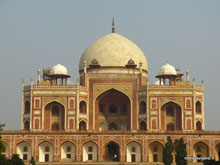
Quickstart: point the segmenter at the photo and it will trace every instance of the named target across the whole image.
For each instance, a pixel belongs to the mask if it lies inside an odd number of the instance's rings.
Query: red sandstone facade
[[[66,71],[60,73],[59,67],[54,68],[47,73],[49,74],[44,73],[44,80],[40,80],[40,72],[38,72],[38,83],[25,86],[23,81],[22,100],[22,130],[18,131],[2,131],[2,137],[6,147],[5,156],[10,157],[16,153],[25,160],[29,160],[33,155],[38,162],[58,162],[68,158],[69,161],[83,162],[88,160],[100,162],[107,161],[136,162],[162,162],[162,152],[167,136],[171,136],[172,140],[182,137],[187,144],[188,157],[213,157],[219,161],[220,136],[219,132],[211,132],[205,131],[204,118],[204,84],[197,86],[194,81],[190,83],[188,77],[185,82],[182,78],[183,73],[170,74],[164,73],[157,76],[160,80],[159,84],[149,85],[147,76],[148,70],[140,65],[135,59],[128,57],[128,61],[126,61],[124,66],[103,66],[99,59],[94,58],[92,61],[84,61],[84,66],[80,70],[80,79],[78,85],[67,85],[67,79],[69,76]],[[165,83],[169,79],[169,86]]]

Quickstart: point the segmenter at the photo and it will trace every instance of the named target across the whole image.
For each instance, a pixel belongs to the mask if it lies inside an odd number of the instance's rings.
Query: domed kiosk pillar
[[[66,67],[62,66],[64,65],[58,64],[56,65],[52,68],[50,72],[47,76],[51,83],[51,85],[67,85],[67,78],[71,77],[69,76],[71,75],[68,75]],[[60,80],[60,84],[59,82]]]

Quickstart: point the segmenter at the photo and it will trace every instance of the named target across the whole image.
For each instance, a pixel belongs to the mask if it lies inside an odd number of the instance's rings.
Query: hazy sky
[[[103,36],[111,32],[111,21],[113,16],[115,19],[116,32],[126,37],[137,44],[142,50],[146,56],[149,67],[149,74],[150,84],[155,81],[155,76],[158,72],[160,67],[168,61],[172,66],[179,67],[184,71],[190,69],[190,80],[195,76],[196,84],[201,85],[201,81],[205,80],[205,121],[207,130],[220,130],[220,111],[218,102],[220,90],[220,63],[220,1],[214,0],[210,1],[206,0],[186,0],[182,1],[170,0],[132,1],[128,0],[110,0],[112,1],[101,0],[97,1],[93,0],[76,1],[64,0],[40,0],[36,1],[24,0],[0,0],[0,73],[1,77],[0,86],[0,122],[6,124],[5,129],[15,130],[20,129],[21,109],[21,82],[23,77],[25,80],[25,85],[29,85],[32,77],[36,80],[37,76],[37,70],[53,66],[60,63],[66,66],[71,77],[71,81],[75,83],[78,76],[78,65],[80,57],[85,49],[94,41]]]

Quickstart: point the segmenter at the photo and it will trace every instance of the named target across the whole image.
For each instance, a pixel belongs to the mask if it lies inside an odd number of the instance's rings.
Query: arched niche
[[[65,108],[61,103],[54,101],[46,105],[44,111],[44,129],[47,130],[64,130],[65,128]]]
[[[66,142],[64,142],[61,146],[61,159],[63,159],[67,158],[73,161],[75,161],[75,157],[76,153],[75,150],[76,152],[76,148],[74,144],[68,141]]]
[[[50,143],[46,141],[42,143],[39,145],[39,162],[53,162],[53,149],[54,151],[53,147],[53,144]]]
[[[142,153],[141,152],[141,145],[139,143],[135,142],[132,142],[128,144],[127,147],[127,162],[141,162]]]
[[[98,153],[98,149],[97,145],[93,142],[90,141],[88,142],[83,145],[83,162],[86,161],[97,161]]]
[[[86,130],[86,122],[82,120],[81,122],[80,120],[79,126],[79,130]]]
[[[139,122],[139,130],[147,130],[147,126],[146,122],[142,120],[142,121]]]
[[[197,158],[204,157],[208,157],[209,153],[208,155],[209,151],[209,148],[207,144],[201,141],[197,142],[195,145],[194,143],[193,150],[193,157],[199,157]],[[203,161],[199,159],[197,160],[193,160],[193,162],[199,162]]]
[[[181,106],[171,101],[166,103],[161,107],[161,129],[164,130],[182,130],[182,111]]]
[[[156,142],[151,142],[153,143],[149,144],[148,150],[149,148],[148,152],[149,154],[149,162],[162,162],[163,160],[163,146],[160,142],[154,141]]]
[[[32,153],[31,149],[31,145],[29,143],[25,142],[19,142],[21,143],[17,144],[17,153],[21,159],[30,161],[31,159],[31,155],[32,157],[31,153]]]

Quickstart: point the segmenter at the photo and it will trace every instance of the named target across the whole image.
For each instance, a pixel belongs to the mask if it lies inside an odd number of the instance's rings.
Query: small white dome
[[[50,72],[50,74],[63,74],[67,75],[67,71],[66,67],[60,64],[56,64],[58,65],[53,66]]]
[[[158,80],[156,81],[155,82],[153,85],[160,85],[160,81]],[[161,85],[163,85],[163,81],[161,81]]]
[[[167,63],[161,67],[159,72],[158,75],[176,75],[177,73],[175,68],[171,65]]]

